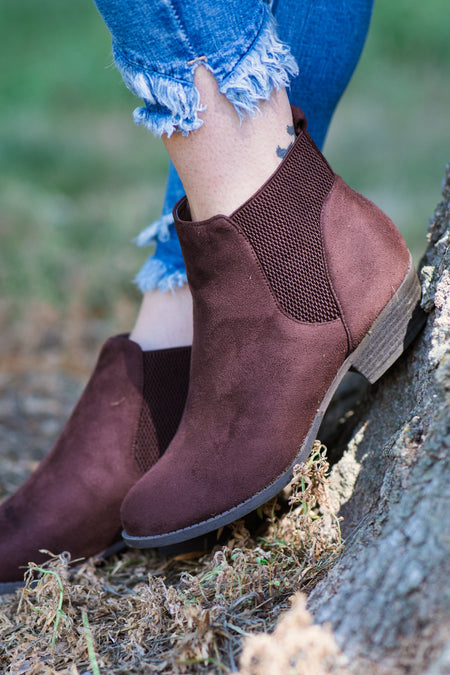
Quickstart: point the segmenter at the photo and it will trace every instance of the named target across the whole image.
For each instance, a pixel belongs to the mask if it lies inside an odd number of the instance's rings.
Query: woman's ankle
[[[139,344],[144,351],[192,345],[192,299],[189,289],[186,285],[171,291],[162,292],[158,290],[145,293],[135,325],[129,336],[131,340]]]
[[[217,83],[213,75],[203,67],[199,67],[195,74],[195,83],[200,93],[201,103],[206,105],[206,111],[200,114],[204,125],[187,136],[176,133],[169,138],[163,136],[166,147],[183,183],[194,220],[204,220],[219,214],[229,215],[254,194],[277,168],[295,138],[290,104],[285,89],[274,90],[268,101],[261,101],[254,116],[240,120],[233,106],[223,94],[219,94]]]

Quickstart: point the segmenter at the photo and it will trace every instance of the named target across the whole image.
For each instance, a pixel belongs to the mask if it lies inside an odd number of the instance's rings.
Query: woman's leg
[[[356,368],[372,382],[378,379],[403,351],[421,292],[405,242],[390,219],[336,176],[306,130],[306,120],[299,109],[291,120],[285,91],[270,79],[266,62],[258,57],[257,41],[267,37],[262,31],[238,62],[245,69],[244,99],[257,95],[260,115],[237,124],[238,98],[224,83],[223,74],[211,67],[212,55],[199,52],[192,62],[211,71],[196,70],[194,86],[206,110],[197,109],[204,126],[191,126],[192,136],[180,124],[163,139],[188,195],[179,202],[175,216],[193,300],[194,327],[189,390],[186,406],[177,433],[163,456],[126,495],[121,511],[127,544],[141,546],[164,546],[198,536],[240,518],[272,497],[290,480],[294,465],[306,460],[331,397],[350,366]],[[209,43],[212,37],[207,28],[193,23],[190,27]],[[252,77],[270,82],[256,93]]]
[[[187,308],[186,326],[193,331],[188,292],[183,290],[176,296],[157,294],[147,309],[155,329],[150,351],[142,351],[137,343],[122,335],[109,339],[102,350],[96,368],[74,412],[53,449],[26,483],[0,507],[0,593],[19,581],[28,560],[40,562],[46,557],[39,550],[70,551],[74,557],[93,555],[116,544],[121,531],[119,508],[130,487],[161,457],[175,432],[185,403],[190,361],[190,348],[166,349],[167,345],[186,344],[192,336],[177,335],[174,325],[183,328]],[[289,136],[285,126],[291,121],[289,106],[283,105],[287,120],[279,119],[270,108],[260,118],[255,114],[259,100],[269,100],[275,87],[281,90],[296,66],[288,50],[275,37],[270,13],[260,0],[229,0],[226,13],[221,2],[217,3],[217,17],[210,2],[206,26],[203,2],[177,3],[168,1],[97,1],[113,34],[116,58],[128,85],[145,99],[145,106],[136,113],[137,120],[166,137],[170,149],[199,208],[231,208],[273,170],[273,158],[259,156],[257,170],[243,157],[239,166],[239,152],[231,153],[226,144],[226,133],[235,134],[237,143],[242,141],[247,152],[257,152],[247,121],[237,125],[235,109],[242,115],[255,112],[254,122],[261,138],[262,123],[268,114],[275,128],[265,129],[270,140],[284,145]],[[224,176],[230,188],[222,191],[217,170],[221,165],[213,155],[213,142],[217,153],[228,152],[233,171]],[[210,162],[208,172],[194,171],[192,184],[185,170],[187,152]],[[194,76],[200,65],[211,70],[228,96],[219,98],[210,74],[195,87]],[[208,205],[198,187],[207,181],[216,187],[218,201]],[[192,130],[201,130],[192,141],[186,136]],[[201,95],[211,108],[204,111]],[[202,114],[208,119],[203,130]]]
[[[87,389],[56,446],[29,481],[0,508],[1,581],[15,581],[21,576],[18,567],[37,555],[37,549],[70,550],[76,555],[91,555],[115,541],[119,530],[118,507],[132,484],[137,484],[126,504],[126,524],[147,530],[149,518],[184,517],[188,526],[197,517],[190,508],[169,513],[175,504],[164,505],[174,491],[167,487],[177,477],[189,484],[193,471],[206,498],[200,497],[195,489],[181,490],[180,497],[194,499],[196,508],[216,511],[215,498],[226,501],[229,488],[253,492],[254,479],[260,480],[260,469],[271,472],[274,445],[255,413],[271,424],[293,409],[292,400],[285,405],[287,375],[305,362],[295,340],[297,360],[283,351],[284,336],[271,333],[286,320],[295,332],[310,301],[301,303],[293,323],[282,317],[267,284],[253,286],[261,277],[258,256],[267,257],[267,249],[281,257],[276,267],[282,271],[291,254],[281,250],[271,225],[272,211],[293,195],[276,193],[268,212],[250,224],[249,237],[257,236],[249,250],[238,224],[225,219],[225,230],[215,216],[205,223],[184,223],[192,283],[198,284],[194,314],[201,329],[194,336],[194,395],[190,398],[197,413],[184,421],[184,431],[158,462],[173,433],[185,399],[189,353],[188,349],[142,352],[137,345],[122,336],[106,343]],[[221,2],[205,16],[203,2],[97,2],[114,37],[116,59],[130,88],[145,99],[145,107],[136,112],[136,120],[166,137],[167,147],[183,178],[196,215],[202,217],[219,209],[229,213],[280,165],[285,167],[285,156],[291,140],[292,124],[284,88],[296,68],[288,49],[277,40],[267,6],[258,0],[228,2],[225,14]],[[166,342],[175,315],[183,333],[185,301],[168,311],[168,330],[154,342]],[[252,380],[253,373],[268,373],[270,388],[278,387],[280,396],[273,407],[265,393],[267,384]],[[242,451],[242,438],[260,452],[258,467]],[[306,277],[307,296],[317,295],[317,283]],[[207,437],[182,441],[187,429]],[[307,221],[310,215],[310,196],[301,198]],[[153,306],[145,310],[159,322],[164,315]],[[334,361],[344,345],[330,340]],[[261,352],[269,337],[276,351],[271,354]],[[191,171],[189,157],[198,156],[202,165]],[[294,265],[293,282],[297,284],[296,274],[304,275],[304,265]],[[258,254],[260,228],[266,241]],[[234,476],[231,482],[223,482],[230,467]],[[200,386],[203,399],[198,406],[199,380],[207,378]],[[290,431],[288,419],[276,428]],[[250,423],[243,436],[238,434],[241,425]],[[224,155],[229,166],[224,174],[221,159]],[[320,180],[312,180],[313,199]],[[235,242],[227,248],[227,229]],[[294,381],[295,395],[305,388]],[[301,125],[296,127],[303,143],[305,137]],[[311,387],[317,378],[317,369],[312,370]],[[211,456],[211,442],[220,452]],[[237,126],[235,112],[245,121]],[[301,177],[292,194],[302,187]],[[205,296],[201,287],[206,283],[209,289]],[[136,523],[136,512],[145,522]],[[213,466],[213,482],[207,477]],[[269,454],[262,447],[269,442]]]
[[[196,70],[194,82],[207,109],[201,115],[204,125],[192,135],[174,134],[164,140],[165,145],[182,181],[193,213],[197,219],[205,219],[218,213],[229,214],[255,192],[275,170],[293,140],[294,135],[291,110],[285,89],[275,92],[269,101],[262,101],[259,115],[240,121],[233,106],[224,96],[219,94],[216,80],[212,74],[201,66]],[[186,285],[171,293],[162,293],[158,290],[145,293],[137,321],[130,337],[146,350],[190,344],[192,340],[192,300]]]
[[[289,45],[299,67],[299,74],[292,79],[288,93],[290,102],[301,107],[307,115],[308,129],[318,146],[322,147],[334,111],[350,79],[361,54],[369,25],[374,0],[307,0],[300,2],[293,0],[275,0],[271,6],[276,19],[280,38]],[[191,299],[183,285],[187,279],[184,264],[173,223],[172,212],[173,206],[186,193],[172,163],[169,170],[165,202],[161,219],[145,230],[138,239],[138,244],[144,246],[157,240],[156,252],[146,263],[135,280],[145,296],[131,336],[145,348],[151,348],[155,345],[190,344],[192,335]],[[169,300],[169,295],[178,297],[177,301]],[[159,291],[173,290],[161,296]]]

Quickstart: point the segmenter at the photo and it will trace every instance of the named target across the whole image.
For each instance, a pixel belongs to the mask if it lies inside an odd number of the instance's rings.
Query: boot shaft
[[[234,229],[249,244],[279,310],[293,320],[308,323],[325,323],[340,318],[346,330],[349,351],[355,349],[380,312],[403,281],[410,263],[410,255],[403,238],[391,220],[371,202],[353,190],[334,172],[307,132],[305,118],[299,108],[293,108],[297,139],[277,170],[261,188],[229,217],[218,215],[206,221],[192,222],[186,197],[175,208],[175,221],[186,264],[188,279],[196,303],[214,280],[218,281],[217,292],[213,291],[220,313],[220,302],[229,305],[230,298],[220,297],[221,275],[232,279],[245,274],[246,261],[242,258],[230,229]],[[250,286],[242,288],[246,308],[255,299]],[[241,264],[245,269],[236,269]]]

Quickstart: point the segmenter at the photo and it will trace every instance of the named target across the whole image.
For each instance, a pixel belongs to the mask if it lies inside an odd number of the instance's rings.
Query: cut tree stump
[[[308,608],[318,623],[330,622],[338,644],[349,659],[351,673],[450,675],[450,293],[450,168],[448,164],[442,199],[429,226],[429,244],[419,269],[423,290],[422,306],[428,314],[426,327],[408,351],[381,381],[368,390],[351,420],[350,438],[343,455],[332,469],[333,498],[343,519],[342,526],[346,542],[344,552],[327,576],[320,581],[309,597]],[[347,441],[349,432],[344,423],[341,430]]]

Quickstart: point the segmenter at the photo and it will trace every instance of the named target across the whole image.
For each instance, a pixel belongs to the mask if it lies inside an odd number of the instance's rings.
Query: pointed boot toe
[[[188,398],[179,429],[163,457],[130,491],[122,505],[123,536],[130,546],[165,546],[198,536],[240,518],[278,493],[291,479],[294,465],[307,459],[326,409],[337,386],[350,368],[356,369],[373,382],[389,368],[424,322],[417,310],[421,290],[405,242],[393,223],[375,205],[351,189],[330,167],[308,134],[302,112],[294,109],[297,140],[269,181],[229,217],[217,216],[203,222],[192,222],[186,198],[175,209],[175,220],[194,302],[194,337]]]
[[[28,562],[42,563],[48,556],[38,552],[42,548],[57,554],[67,550],[73,559],[103,553],[121,541],[120,505],[127,492],[161,456],[174,436],[183,411],[188,385],[190,357],[190,347],[143,352],[139,346],[123,335],[109,339],[102,348],[96,367],[71,417],[54,447],[35,472],[16,493],[0,505],[0,592],[8,592],[21,583]]]

